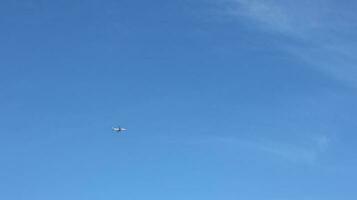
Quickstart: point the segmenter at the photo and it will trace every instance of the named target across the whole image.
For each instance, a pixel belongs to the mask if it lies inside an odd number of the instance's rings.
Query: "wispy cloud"
[[[357,87],[357,60],[354,54],[357,50],[357,39],[354,38],[357,33],[357,25],[354,20],[356,16],[353,12],[353,8],[347,6],[343,7],[337,1],[331,0],[320,0],[312,1],[306,0],[294,1],[272,0],[230,0],[236,5],[232,8],[228,9],[231,15],[248,20],[249,22],[263,31],[267,31],[271,33],[281,34],[297,41],[299,43],[289,44],[285,43],[280,46],[293,55],[311,65],[317,67],[324,72],[335,78],[352,84]]]
[[[305,37],[313,32],[323,31],[323,30],[328,28],[329,24],[325,22],[331,11],[329,6],[324,5],[321,1],[313,1],[313,2],[304,0],[298,1],[262,0],[233,0],[238,4],[237,8],[231,13],[238,15],[236,16],[248,17],[258,22],[260,26],[270,30],[297,37]]]
[[[308,143],[303,145],[301,144],[290,143],[277,141],[272,141],[266,140],[255,142],[250,142],[251,146],[259,150],[279,157],[292,162],[301,162],[305,163],[312,164],[316,163],[321,155],[326,151],[329,145],[329,140],[324,141],[325,136],[317,138],[315,141],[311,141]]]
[[[297,142],[291,142],[274,140],[266,139],[246,139],[233,137],[215,136],[217,137],[207,136],[199,138],[192,138],[187,142],[188,144],[204,146],[204,145],[211,146],[217,146],[221,149],[222,146],[231,148],[243,150],[249,154],[255,152],[272,157],[294,163],[314,164],[319,161],[320,156],[324,154],[328,149],[330,145],[330,138],[326,135],[315,135],[305,139],[305,143]]]

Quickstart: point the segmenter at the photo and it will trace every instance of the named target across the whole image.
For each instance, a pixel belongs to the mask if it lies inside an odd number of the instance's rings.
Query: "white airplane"
[[[112,130],[119,133],[120,132],[125,131],[128,129],[122,128],[120,126],[118,127],[112,127]]]

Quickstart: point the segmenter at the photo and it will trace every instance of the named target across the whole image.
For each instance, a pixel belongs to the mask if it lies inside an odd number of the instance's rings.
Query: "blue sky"
[[[148,1],[80,0],[46,1],[2,0],[0,4],[0,111],[0,198],[10,200],[70,200],[113,199],[232,200],[240,199],[255,200],[354,200],[357,196],[355,186],[357,161],[356,154],[357,73],[355,53],[357,49],[356,3],[352,1],[320,0],[312,1],[249,0]],[[110,131],[117,123],[129,129],[124,135],[117,135]]]

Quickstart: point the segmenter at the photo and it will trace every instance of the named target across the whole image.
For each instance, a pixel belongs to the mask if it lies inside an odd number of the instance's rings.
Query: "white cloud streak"
[[[320,156],[324,154],[328,149],[330,145],[330,138],[326,135],[316,135],[306,138],[306,143],[302,144],[298,142],[290,142],[273,140],[265,139],[247,139],[231,137],[225,137],[221,136],[217,137],[213,137],[207,136],[200,139],[192,139],[187,143],[192,145],[207,146],[217,146],[222,150],[221,146],[227,147],[231,147],[234,149],[238,149],[243,150],[249,154],[253,152],[269,155],[276,158],[294,163],[302,163],[306,164],[313,165],[318,162]]]
[[[354,38],[357,33],[357,27],[354,18],[353,9],[341,8],[334,0],[320,0],[312,1],[306,0],[294,1],[272,0],[232,0],[236,5],[232,13],[232,8],[229,13],[240,18],[243,18],[254,24],[262,30],[274,33],[281,34],[301,42],[300,45],[292,44],[282,44],[281,47],[298,58],[328,74],[336,79],[352,84],[353,86],[357,86],[357,60],[355,54],[357,51],[357,40]]]

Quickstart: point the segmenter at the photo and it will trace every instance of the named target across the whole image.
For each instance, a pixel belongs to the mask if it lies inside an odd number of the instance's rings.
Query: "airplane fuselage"
[[[117,127],[112,128],[112,130],[116,132],[126,131],[128,129]]]

